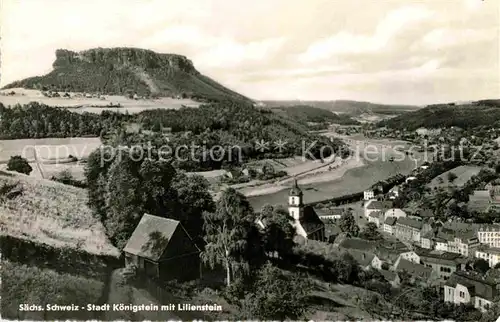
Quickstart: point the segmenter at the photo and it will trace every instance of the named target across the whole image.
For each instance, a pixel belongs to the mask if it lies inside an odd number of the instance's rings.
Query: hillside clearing
[[[163,97],[155,99],[130,99],[124,96],[116,95],[105,95],[104,99],[94,98],[86,98],[83,93],[69,92],[72,98],[56,97],[44,97],[39,90],[18,88],[0,90],[0,102],[6,106],[12,106],[18,104],[24,105],[33,102],[38,102],[46,105],[58,107],[65,107],[74,112],[80,113],[87,112],[99,114],[106,110],[111,111],[125,113],[138,113],[144,110],[160,108],[165,109],[178,109],[184,106],[197,107],[201,103],[188,99],[180,99],[167,97]],[[1,93],[8,93],[12,91],[17,94],[11,96],[5,95],[1,95]],[[109,107],[110,104],[115,105],[120,104],[122,107]]]
[[[0,186],[17,184],[16,188],[23,192],[13,198],[6,198],[0,202],[0,216],[2,220],[0,224],[0,233],[6,235],[41,243],[56,247],[67,247],[82,250],[92,254],[101,255],[119,256],[120,252],[111,244],[105,234],[103,225],[92,214],[87,205],[87,194],[85,190],[51,181],[34,178],[19,174],[11,176],[0,173]]]
[[[461,187],[473,176],[478,174],[482,167],[474,166],[460,166],[448,171],[447,171],[436,177],[428,184],[428,188],[454,186]],[[449,173],[454,173],[457,177],[451,184],[448,180]]]

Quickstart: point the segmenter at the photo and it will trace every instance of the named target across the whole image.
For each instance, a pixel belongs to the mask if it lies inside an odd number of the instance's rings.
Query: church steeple
[[[289,193],[289,196],[293,196],[302,197],[303,195],[302,191],[299,187],[298,184],[297,179],[294,179],[294,184],[291,189]]]
[[[303,194],[301,189],[299,188],[297,180],[295,179],[292,187],[289,193],[288,204],[289,213],[295,220],[299,219],[303,211]]]

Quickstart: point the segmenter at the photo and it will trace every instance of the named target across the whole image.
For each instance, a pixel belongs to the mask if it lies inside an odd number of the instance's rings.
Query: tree
[[[447,178],[450,183],[452,183],[457,177],[457,175],[455,173],[451,172],[450,172],[447,174]]]
[[[216,209],[214,213],[206,212],[203,214],[204,220],[205,240],[206,244],[202,256],[203,261],[208,264],[213,268],[217,265],[223,265],[226,270],[226,283],[228,287],[238,274],[242,274],[248,272],[249,266],[244,255],[248,248],[247,240],[254,226],[256,218],[252,208],[246,198],[231,187],[223,192],[216,204]]]
[[[278,268],[269,264],[265,264],[259,271],[250,291],[242,302],[242,319],[246,319],[255,318],[265,320],[298,320],[303,319],[307,311],[308,305],[306,298],[312,290],[312,286],[305,277],[294,274],[286,274]]]
[[[31,167],[26,159],[18,155],[14,156],[11,156],[7,164],[7,170],[22,173],[28,175],[33,171],[32,167]]]
[[[482,274],[485,274],[489,269],[489,265],[487,261],[481,258],[480,258],[478,259],[477,259],[473,262],[473,266],[474,270]]]
[[[293,224],[293,220],[286,210],[281,207],[274,207],[270,205],[266,205],[262,208],[260,220],[264,223],[263,238],[263,242],[264,248],[267,254],[277,252],[280,257],[290,253],[294,245],[293,241],[296,231],[292,224]]]
[[[172,182],[172,187],[175,192],[175,199],[178,204],[177,209],[177,213],[173,214],[177,219],[181,221],[188,232],[194,240],[199,246],[203,246],[204,242],[203,237],[203,211],[212,212],[215,210],[215,204],[209,190],[209,183],[205,178],[199,175],[194,175],[188,176],[184,173],[180,171],[174,178]]]
[[[369,222],[365,227],[362,233],[362,237],[368,240],[378,240],[382,238],[382,237],[379,231],[378,232],[378,228],[375,223],[371,222]]]
[[[345,211],[339,220],[339,227],[342,231],[343,232],[347,232],[351,234],[353,236],[357,236],[359,232],[359,228],[351,211]]]

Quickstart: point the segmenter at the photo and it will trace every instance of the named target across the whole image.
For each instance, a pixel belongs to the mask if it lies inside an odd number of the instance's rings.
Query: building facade
[[[403,241],[413,242],[420,243],[421,236],[422,222],[417,220],[403,217],[398,219],[395,226],[394,233],[395,237]]]
[[[462,271],[453,273],[443,287],[444,289],[444,301],[456,304],[472,304],[475,308],[484,312],[490,308],[493,303],[498,301],[500,285],[497,281],[492,280],[488,280],[471,272],[463,272]]]
[[[304,205],[303,200],[303,193],[298,184],[296,179],[289,193],[288,200],[288,208],[289,214],[293,219],[293,226],[295,227],[297,235],[307,240],[310,239],[312,240],[325,241],[326,238],[325,225],[316,213],[313,207]]]
[[[494,268],[499,262],[500,264],[500,248],[485,247],[479,246],[475,251],[475,255],[474,257],[483,259],[488,262],[490,268]]]

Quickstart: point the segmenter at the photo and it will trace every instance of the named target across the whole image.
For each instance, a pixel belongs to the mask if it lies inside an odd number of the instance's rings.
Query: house
[[[422,235],[421,236],[421,243],[420,247],[424,248],[425,249],[433,249],[435,241],[434,242],[435,236],[435,235],[433,231],[431,230],[426,233]]]
[[[479,227],[477,231],[477,236],[481,244],[486,244],[491,247],[500,248],[500,226],[498,225],[484,225]]]
[[[374,190],[365,190],[364,193],[364,200],[367,201],[375,198],[375,195]]]
[[[404,259],[417,264],[420,264],[420,256],[414,251],[409,251],[400,254],[399,258]],[[397,263],[396,261],[395,266]]]
[[[364,208],[364,215],[367,219],[368,218],[370,213],[377,211],[381,211],[384,212],[389,209],[393,207],[393,203],[394,202],[390,201],[369,200],[365,205]]]
[[[481,258],[488,262],[490,268],[494,268],[499,262],[500,264],[500,248],[497,248],[489,247],[485,245],[480,245],[475,251],[474,257],[479,258]]]
[[[320,208],[314,208],[315,211],[321,220],[337,220],[341,218],[345,211],[345,209],[341,208],[329,208],[331,209],[324,208],[318,209]]]
[[[384,219],[388,219],[386,218],[391,217],[400,218],[407,217],[407,214],[402,210],[398,208],[391,208],[384,213]]]
[[[380,269],[382,265],[382,261],[374,254],[370,252],[362,251],[354,249],[347,249],[346,252],[352,256],[361,267],[365,270],[367,270],[371,268]]]
[[[443,287],[444,289],[444,301],[458,305],[461,304],[471,304],[476,308],[484,312],[494,303],[498,301],[500,285],[497,280],[484,278],[472,272],[467,272],[462,271],[453,273]]]
[[[395,237],[399,239],[404,241],[420,243],[421,231],[423,224],[422,222],[417,220],[403,217],[397,220],[394,230]]]
[[[384,222],[383,229],[384,232],[389,234],[392,235],[394,234],[394,228],[396,224],[397,219],[398,218],[390,216],[392,217],[388,217]]]
[[[438,278],[434,271],[429,267],[419,264],[400,258],[395,264],[393,270],[399,274],[405,272],[410,275],[412,283],[430,284],[437,280]]]
[[[475,231],[464,231],[460,230],[462,231],[457,231],[452,241],[448,241],[448,252],[458,253],[466,257],[474,255],[474,249],[480,245],[479,240],[476,236]]]
[[[325,233],[325,225],[311,206],[304,206],[303,199],[303,192],[298,186],[297,180],[295,180],[294,184],[289,193],[288,204],[289,215],[294,219],[294,225],[297,235],[307,240],[309,239],[321,241],[325,241],[326,236]]]
[[[368,222],[370,222],[375,223],[377,227],[380,227],[384,220],[384,216],[383,212],[379,211],[374,211],[376,212],[371,212],[368,217]]]
[[[144,214],[141,219],[124,248],[125,260],[126,265],[135,265],[139,271],[143,273],[147,276],[163,280],[186,280],[199,278],[201,273],[200,250],[189,235],[180,222],[173,219]]]
[[[421,250],[419,253],[420,259],[420,263],[426,266],[432,268],[432,270],[436,272],[437,276],[441,279],[447,280],[453,273],[460,270],[465,269],[466,262],[467,260],[459,254],[440,251],[432,250],[433,251]]]
[[[395,288],[399,287],[400,283],[400,279],[398,274],[393,271],[387,270],[382,270],[384,269],[380,270],[379,271],[386,281],[390,283],[392,287],[396,287]]]

